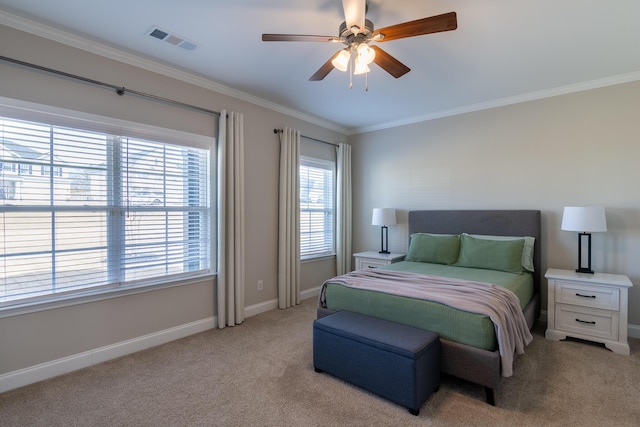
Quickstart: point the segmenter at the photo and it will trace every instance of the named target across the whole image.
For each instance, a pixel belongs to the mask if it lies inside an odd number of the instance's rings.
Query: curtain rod
[[[334,143],[326,141],[325,141],[311,137],[305,136],[306,135],[301,135],[302,139],[303,138],[317,142],[335,146],[339,146],[339,144]],[[275,134],[283,132],[283,129],[274,129],[273,131]]]
[[[53,69],[22,61],[4,56],[0,56],[0,59],[9,62],[19,65],[47,72],[93,84],[95,85],[107,87],[115,90],[118,95],[122,96],[127,93],[154,100],[205,113],[216,115],[220,116],[219,112],[207,109],[193,105],[181,102],[134,90],[99,81],[76,75]]]

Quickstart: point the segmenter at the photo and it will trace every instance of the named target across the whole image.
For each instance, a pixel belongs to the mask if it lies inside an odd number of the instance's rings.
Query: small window
[[[32,173],[32,165],[28,164],[18,164],[18,174],[21,175],[31,175]]]
[[[302,259],[331,255],[335,253],[335,167],[335,163],[306,157],[301,157],[300,166],[300,253]]]

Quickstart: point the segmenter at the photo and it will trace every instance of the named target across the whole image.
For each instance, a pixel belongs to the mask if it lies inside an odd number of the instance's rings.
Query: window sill
[[[334,259],[336,255],[335,254],[331,254],[329,255],[323,255],[314,257],[310,257],[306,258],[300,260],[301,264],[306,263],[319,261],[331,259]]]
[[[100,301],[115,298],[174,287],[190,285],[207,280],[213,280],[217,274],[208,274],[169,282],[132,286],[124,288],[117,288],[89,291],[85,293],[66,296],[44,301],[34,301],[26,302],[0,308],[0,318],[10,317],[72,306]]]

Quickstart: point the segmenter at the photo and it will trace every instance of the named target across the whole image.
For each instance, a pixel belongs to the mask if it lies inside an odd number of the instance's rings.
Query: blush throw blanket
[[[330,282],[349,287],[432,301],[458,309],[488,316],[494,323],[501,362],[501,373],[505,378],[513,375],[513,354],[524,354],[524,349],[533,339],[520,306],[518,297],[511,291],[505,288],[487,283],[398,271],[391,271],[376,269],[366,269],[354,271],[331,279],[323,284],[320,296],[320,305],[326,308],[326,285]]]

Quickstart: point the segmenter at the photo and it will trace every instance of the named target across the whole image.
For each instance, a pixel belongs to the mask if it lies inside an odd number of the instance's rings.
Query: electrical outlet
[[[263,280],[258,280],[257,283],[257,290],[262,291],[264,287]]]

